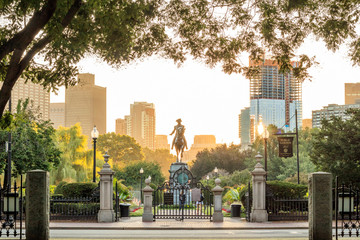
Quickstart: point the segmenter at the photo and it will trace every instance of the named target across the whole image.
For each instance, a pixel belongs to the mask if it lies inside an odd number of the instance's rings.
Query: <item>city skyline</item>
[[[250,102],[249,91],[249,81],[241,74],[226,75],[222,72],[220,67],[210,68],[195,60],[188,60],[179,69],[170,61],[155,57],[142,60],[118,70],[112,68],[105,64],[90,58],[83,60],[80,65],[81,73],[88,72],[95,74],[96,78],[96,85],[107,87],[108,91],[107,108],[107,132],[115,132],[115,119],[129,114],[128,105],[135,101],[141,101],[152,102],[157,106],[156,133],[158,135],[170,133],[177,118],[182,118],[183,122],[186,127],[186,135],[188,139],[193,139],[194,135],[215,135],[219,143],[239,143],[238,130],[238,115],[241,109],[248,107]],[[343,46],[337,53],[332,53],[326,49],[323,43],[308,39],[298,52],[317,56],[317,60],[320,64],[309,71],[313,78],[311,82],[306,80],[303,85],[303,118],[310,118],[313,110],[317,110],[329,104],[344,104],[344,82],[354,83],[359,82],[360,69],[352,66]],[[63,98],[63,87],[57,96],[51,93],[51,102],[61,102]],[[242,58],[243,63],[248,63],[248,55]]]

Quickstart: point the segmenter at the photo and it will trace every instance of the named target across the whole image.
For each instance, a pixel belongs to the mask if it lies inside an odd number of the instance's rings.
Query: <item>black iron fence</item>
[[[347,236],[352,237],[360,237],[360,208],[359,210],[360,204],[360,200],[359,196],[360,192],[358,188],[356,188],[351,185],[347,186],[344,184],[339,185],[339,180],[336,176],[335,189],[335,235],[336,239]]]
[[[249,223],[250,221],[251,209],[252,203],[252,199],[251,186],[249,181],[248,186],[248,188],[246,193],[245,194],[245,200],[246,204],[245,208],[246,214],[246,219]]]
[[[4,238],[9,237],[13,239],[25,239],[24,225],[25,225],[23,220],[25,216],[24,198],[23,195],[24,189],[22,183],[22,175],[20,178],[20,187],[15,181],[13,186],[7,186],[2,188],[0,184],[0,191],[1,195],[0,206],[1,211],[0,218],[1,229],[0,234],[0,238]]]
[[[100,201],[98,197],[76,197],[72,198],[58,197],[51,197],[50,202],[50,220],[77,220],[96,221],[98,212],[100,208]]]
[[[308,220],[308,199],[290,199],[278,198],[271,196],[266,196],[266,207],[268,214],[268,221],[291,221]]]
[[[295,221],[308,220],[308,198],[280,198],[275,196],[267,186],[266,197],[266,207],[268,215],[268,221]],[[246,211],[246,220],[250,221],[251,210],[252,204],[252,195],[250,181],[248,185],[248,190],[245,195]]]

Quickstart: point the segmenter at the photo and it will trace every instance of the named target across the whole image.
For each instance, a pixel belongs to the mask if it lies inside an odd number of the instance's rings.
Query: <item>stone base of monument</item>
[[[115,220],[115,215],[114,210],[99,210],[98,215],[98,222],[114,222]]]
[[[173,174],[183,166],[187,169],[189,169],[187,164],[185,163],[180,162],[176,162],[171,164],[169,172],[170,172],[170,179],[174,178],[173,177]]]

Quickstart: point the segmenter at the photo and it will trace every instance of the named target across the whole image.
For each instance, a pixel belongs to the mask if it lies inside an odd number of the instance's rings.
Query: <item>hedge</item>
[[[308,186],[306,185],[292,183],[288,182],[280,181],[268,181],[267,184],[270,189],[271,193],[275,196],[273,197],[282,198],[288,198],[292,199],[301,198],[305,198],[308,191]]]
[[[288,182],[280,181],[267,181],[267,185],[270,189],[270,191],[274,197],[278,198],[291,199],[307,198],[308,189],[308,186],[306,185],[292,183]],[[241,201],[244,207],[246,206],[246,200],[245,195],[248,191],[248,185],[247,185],[242,189],[241,189],[239,193]],[[250,193],[252,190],[252,185],[250,185]]]
[[[98,186],[97,183],[67,183],[61,182],[57,187],[55,190],[55,194],[62,194],[65,198],[78,197],[91,197],[92,194],[95,188]]]

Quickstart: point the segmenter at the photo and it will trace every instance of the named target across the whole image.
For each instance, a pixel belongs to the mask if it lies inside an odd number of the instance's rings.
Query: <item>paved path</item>
[[[143,223],[141,217],[133,217],[126,219],[122,219],[118,222],[110,223],[104,223],[66,222],[50,222],[50,229],[99,229],[130,230],[134,229],[145,230],[151,230],[153,229],[158,230],[162,229],[164,230],[168,229],[179,230],[187,229],[198,230],[214,229],[223,230],[229,230],[246,229],[250,230],[259,229],[308,229],[308,221],[296,221],[286,222],[278,221],[262,223],[252,223],[248,222],[244,219],[236,218],[224,218],[224,223],[215,223],[208,221],[210,220],[187,219],[183,221],[169,220],[156,220],[155,222]]]

